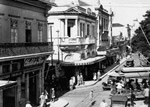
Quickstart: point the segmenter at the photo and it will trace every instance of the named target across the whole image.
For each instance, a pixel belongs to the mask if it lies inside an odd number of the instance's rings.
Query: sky
[[[127,24],[131,24],[131,25],[135,22],[132,20],[138,19],[140,22],[143,18],[142,16],[145,14],[146,10],[150,10],[150,0],[99,0],[100,2],[103,6],[103,7],[109,11],[110,11],[110,7],[114,13],[113,23],[114,22],[120,23],[125,25]],[[56,4],[61,5],[70,4],[70,3],[72,0],[55,0]],[[82,0],[80,1],[84,1],[92,5],[97,5],[95,4],[99,1],[97,0]],[[74,0],[75,1],[77,0]],[[93,2],[94,1],[96,2]]]
[[[128,24],[132,26],[133,25],[134,25],[132,29],[133,29],[133,33],[135,29],[139,26],[138,22],[133,21],[136,19],[138,19],[139,22],[144,19],[143,16],[144,14],[145,16],[146,11],[149,10],[150,10],[150,0],[80,0],[83,1],[91,5],[97,5],[99,1],[100,1],[100,2],[103,6],[104,8],[110,12],[110,10],[112,10],[114,14],[113,21],[113,23],[120,23],[124,25],[126,28],[127,24]],[[57,5],[61,5],[70,4],[72,0],[60,0],[55,0],[55,2]],[[77,1],[75,0],[73,0],[73,1]]]

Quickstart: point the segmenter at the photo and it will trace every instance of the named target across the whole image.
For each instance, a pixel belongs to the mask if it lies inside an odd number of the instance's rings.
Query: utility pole
[[[129,24],[127,24],[127,31],[129,40],[130,48],[131,46],[131,29]]]
[[[112,31],[113,33],[112,28],[112,19],[114,15],[111,9],[110,20],[110,28],[111,32],[110,37],[111,35],[110,45],[114,44],[113,43],[113,42],[112,38],[113,36]]]
[[[59,30],[55,31],[57,32],[58,40],[58,45],[57,43],[58,49],[58,54],[57,52],[58,56],[58,64],[59,62],[60,55],[59,50]]]

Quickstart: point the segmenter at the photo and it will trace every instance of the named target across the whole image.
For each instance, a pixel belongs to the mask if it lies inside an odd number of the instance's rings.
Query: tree
[[[146,56],[150,56],[148,54],[150,51],[150,46],[147,42],[145,37],[141,29],[142,27],[143,30],[149,42],[150,40],[150,10],[149,10],[145,12],[147,13],[144,15],[143,16],[145,19],[140,22],[140,24],[141,28],[140,27],[137,29],[136,28],[135,34],[132,39],[132,45],[133,51],[139,51],[145,55]]]

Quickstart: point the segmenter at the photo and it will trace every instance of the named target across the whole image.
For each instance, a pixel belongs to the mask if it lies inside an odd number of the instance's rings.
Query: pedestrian
[[[73,90],[73,78],[71,76],[71,79],[69,81],[70,86],[70,90]]]
[[[144,96],[144,103],[146,104],[150,103],[148,102],[149,100],[149,88],[147,87],[146,86],[143,92]]]
[[[24,106],[27,107],[32,107],[30,103],[30,101],[27,101],[26,105]]]
[[[93,76],[93,80],[96,80],[96,73],[94,71]]]
[[[75,88],[75,84],[76,80],[74,75],[72,78],[73,82],[73,90]]]
[[[53,87],[52,89],[51,92],[52,90],[51,94],[52,102],[56,101],[55,100],[55,91]]]
[[[46,89],[45,91],[45,100],[49,99],[48,98],[48,93]]]
[[[122,93],[123,84],[119,81],[117,84],[116,89],[117,87],[117,93],[120,94]]]
[[[100,104],[100,107],[108,107],[108,105],[106,101],[105,100],[104,98]]]
[[[91,90],[89,94],[89,98],[92,102],[93,98],[93,90]]]
[[[134,100],[135,102],[136,97],[133,91],[131,89],[131,100],[130,98],[131,102],[131,105],[134,107],[135,103]]]
[[[40,96],[40,107],[44,107],[44,106],[46,102],[46,98],[44,92],[42,92],[42,94]]]
[[[79,87],[80,83],[80,76],[81,75],[77,74],[77,84]]]
[[[101,75],[100,70],[98,70],[97,75],[97,79],[99,79]]]
[[[80,73],[80,77],[81,85],[83,85],[83,77],[82,73]]]

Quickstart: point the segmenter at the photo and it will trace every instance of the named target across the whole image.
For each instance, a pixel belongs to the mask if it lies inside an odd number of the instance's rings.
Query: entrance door
[[[16,97],[15,99],[16,88],[11,86],[12,87],[7,87],[7,88],[3,90],[3,107],[16,107]]]
[[[29,75],[29,100],[30,100],[32,104],[37,104],[36,99],[37,95],[36,97],[36,94],[37,91],[36,86],[37,88],[36,83],[37,82],[36,79],[37,74],[36,76],[37,73],[35,72],[31,72]]]

